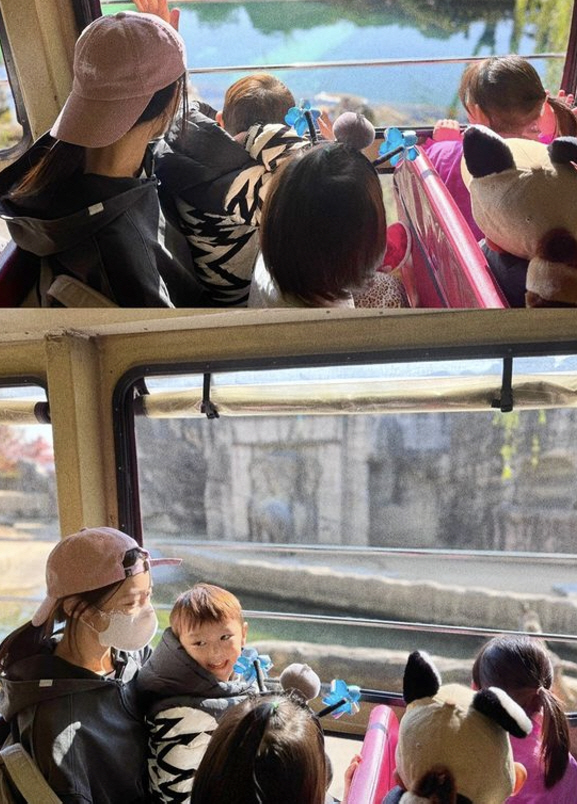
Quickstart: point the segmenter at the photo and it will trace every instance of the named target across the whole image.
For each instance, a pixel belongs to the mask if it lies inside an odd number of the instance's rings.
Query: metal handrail
[[[394,58],[371,60],[345,60],[321,62],[301,62],[270,64],[261,64],[208,67],[188,68],[188,74],[211,74],[231,72],[283,70],[365,67],[383,67],[416,65],[420,66],[440,64],[462,64],[486,60],[486,56],[470,56],[468,57],[442,57],[420,58]],[[524,55],[520,58],[530,61],[534,60],[553,59],[560,60],[566,58],[564,53],[540,53]]]
[[[251,610],[242,610],[246,618],[329,625],[338,625],[360,627],[370,627],[388,630],[417,631],[423,633],[445,634],[450,635],[483,637],[490,638],[503,635],[536,637],[553,642],[577,642],[577,635],[529,632],[520,630],[509,630],[441,624],[387,620],[345,616],[302,614],[284,612]]]
[[[539,564],[550,563],[577,564],[577,554],[567,553],[544,553],[516,551],[502,552],[498,550],[473,550],[442,548],[392,547],[365,546],[334,544],[309,544],[283,543],[275,544],[246,541],[221,541],[205,539],[187,542],[186,546],[195,549],[209,548],[229,552],[241,552],[246,554],[247,550],[267,553],[335,553],[359,556],[413,556],[443,558],[450,558],[458,560],[475,559],[482,561],[498,560],[511,562],[516,561]],[[173,545],[181,549],[182,544],[169,538],[162,541],[162,545]]]

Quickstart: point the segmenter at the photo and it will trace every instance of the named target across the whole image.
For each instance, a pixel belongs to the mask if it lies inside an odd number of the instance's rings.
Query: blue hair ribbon
[[[320,110],[312,108],[309,100],[301,100],[300,106],[291,107],[288,111],[285,117],[285,123],[295,129],[298,135],[302,137],[308,129],[312,144],[317,143],[317,133],[315,125],[321,114]]]
[[[344,680],[335,680],[331,681],[330,692],[322,700],[326,707],[317,713],[319,718],[332,714],[333,718],[338,719],[344,714],[355,715],[360,709],[359,702],[361,693],[359,687],[355,685],[347,685]]]
[[[388,128],[386,131],[386,138],[379,148],[379,157],[373,161],[373,165],[377,166],[385,162],[389,161],[393,167],[402,159],[410,161],[414,161],[418,155],[418,148],[416,147],[417,137],[415,131],[409,130],[403,132],[397,128]]]
[[[233,668],[234,672],[242,676],[247,682],[251,683],[256,680],[261,692],[265,691],[264,681],[273,665],[269,655],[259,655],[257,651],[253,648],[244,648]]]

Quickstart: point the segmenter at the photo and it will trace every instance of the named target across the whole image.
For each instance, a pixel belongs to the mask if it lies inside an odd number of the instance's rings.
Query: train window
[[[208,0],[198,4],[186,0],[169,4],[180,9],[180,30],[188,46],[191,94],[220,110],[228,86],[251,71],[266,69],[287,83],[296,98],[307,98],[334,117],[345,107],[365,111],[380,125],[429,126],[440,118],[456,115],[461,110],[456,90],[467,59],[515,52],[533,59],[546,87],[555,92],[559,86],[571,19],[572,0],[558,0],[553,14],[548,4],[532,4],[525,14],[511,4],[478,3],[474,4],[436,3],[433,9],[430,3],[318,3],[293,0],[288,14],[286,0],[270,0],[266,3],[236,3]],[[104,14],[135,6],[115,0],[101,2]]]
[[[17,625],[29,618],[44,593],[44,571],[46,556],[59,537],[51,427],[48,423],[48,408],[44,389],[34,385],[0,387],[0,521],[1,565],[0,582],[0,638]]]
[[[554,639],[577,633],[574,534],[576,525],[577,450],[570,435],[577,422],[575,403],[577,356],[514,359],[513,412],[504,412],[508,390],[501,359],[400,364],[275,368],[164,376],[145,376],[135,384],[135,425],[142,525],[146,545],[183,556],[186,583],[204,579],[233,589],[251,615],[252,638],[286,662],[296,655],[313,662],[321,656],[329,678],[344,673],[350,682],[372,689],[398,689],[407,650],[420,647],[440,656],[457,679],[468,681],[471,657],[488,633],[499,631],[541,631]],[[553,645],[560,656],[575,661],[575,650],[570,640]]]
[[[14,159],[27,148],[31,141],[30,129],[23,100],[18,81],[11,50],[3,20],[0,13],[0,161]]]

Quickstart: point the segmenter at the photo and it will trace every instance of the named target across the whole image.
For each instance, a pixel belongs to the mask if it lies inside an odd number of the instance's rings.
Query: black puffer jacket
[[[13,663],[0,681],[0,712],[11,727],[10,742],[18,740],[31,755],[50,786],[65,804],[142,804],[149,801],[146,772],[146,735],[143,714],[138,705],[133,679],[140,666],[142,654],[118,653],[115,657],[115,678],[104,678],[90,671],[70,664],[47,651]]]
[[[166,804],[188,801],[195,772],[204,754],[213,731],[223,714],[232,706],[244,700],[249,693],[258,693],[257,682],[249,682],[240,676],[225,682],[219,681],[188,655],[169,627],[164,631],[162,639],[136,680],[136,686],[147,709],[147,724],[149,728],[149,776],[152,799],[155,803]]]
[[[206,292],[207,304],[214,306],[246,306],[252,274],[259,248],[258,231],[260,216],[268,182],[279,164],[307,144],[293,129],[281,124],[253,125],[241,142],[232,137],[195,104],[189,113],[184,131],[177,125],[156,149],[156,168],[160,182],[159,193],[162,206],[167,218],[184,233],[188,241],[197,278]]]

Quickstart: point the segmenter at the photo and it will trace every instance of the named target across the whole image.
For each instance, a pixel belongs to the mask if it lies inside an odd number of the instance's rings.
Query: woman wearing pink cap
[[[46,780],[65,804],[130,804],[148,801],[146,762],[146,733],[131,681],[146,658],[158,623],[150,602],[151,588],[150,565],[160,561],[152,559],[130,536],[111,528],[85,529],[60,541],[48,557],[46,571],[47,596],[30,621],[8,636],[0,646],[0,712],[10,728],[9,742],[20,742],[32,756]]]
[[[31,302],[44,306],[91,306],[154,307],[193,306],[201,300],[198,285],[190,268],[188,250],[183,239],[179,260],[165,247],[176,248],[178,233],[168,229],[161,214],[148,144],[167,130],[181,100],[186,101],[186,57],[183,39],[170,24],[154,14],[122,12],[94,20],[80,35],[75,48],[72,91],[51,130],[34,145],[31,150],[2,174],[0,210],[17,245],[39,258],[40,271]]]

